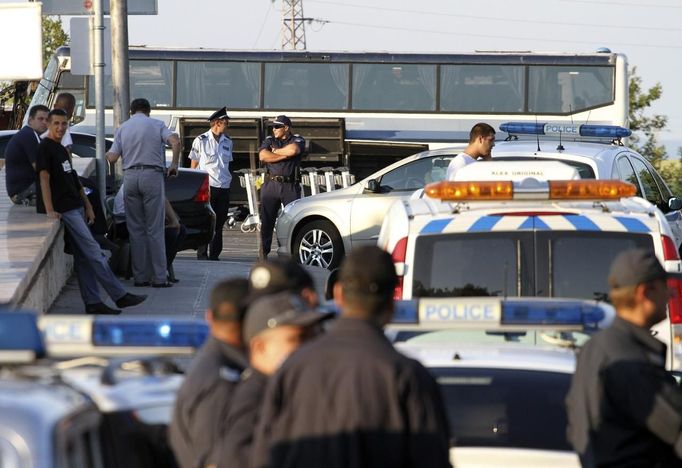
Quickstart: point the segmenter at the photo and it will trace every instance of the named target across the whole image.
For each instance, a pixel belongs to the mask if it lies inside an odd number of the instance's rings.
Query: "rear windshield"
[[[569,387],[571,374],[538,371],[495,369],[432,368],[432,372],[440,385],[455,446],[468,447],[505,447],[571,451],[565,436],[567,423],[564,402]]]
[[[539,158],[531,156],[515,156],[513,157],[495,157],[496,160],[515,161],[557,161],[569,165],[577,171],[581,179],[596,179],[594,171],[590,165],[572,160],[548,158]]]
[[[518,296],[517,279],[519,275],[519,255],[520,245],[519,240],[507,235],[493,234],[484,236],[465,234],[459,235],[429,236],[418,238],[416,246],[413,297],[506,296]]]
[[[540,235],[549,246],[549,262],[551,275],[550,288],[550,297],[565,297],[601,300],[608,300],[608,294],[609,286],[607,280],[610,265],[616,255],[624,250],[635,248],[645,248],[653,251],[651,235],[634,235],[630,233],[576,232],[560,232],[549,234]]]

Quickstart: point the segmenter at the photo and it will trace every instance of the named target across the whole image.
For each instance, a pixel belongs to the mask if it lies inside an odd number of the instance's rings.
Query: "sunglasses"
[[[278,129],[286,127],[284,126],[286,125],[278,124],[274,124],[273,127],[273,129]]]

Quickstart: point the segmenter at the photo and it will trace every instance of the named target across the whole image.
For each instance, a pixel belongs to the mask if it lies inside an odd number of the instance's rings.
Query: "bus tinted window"
[[[178,61],[177,66],[177,98],[177,106],[187,108],[208,108],[219,107],[220,103],[225,103],[232,109],[239,108],[250,109],[259,107],[260,67],[258,63],[192,62]]]
[[[539,113],[565,113],[574,112],[610,103],[614,100],[613,79],[614,69],[610,67],[563,66],[530,66],[529,71],[529,84],[528,111]]]
[[[130,94],[131,100],[137,98],[144,98],[148,100],[152,107],[172,107],[172,62],[166,61],[130,60]],[[112,88],[113,88],[111,76],[107,76],[105,80],[105,103],[107,107],[112,106]],[[95,106],[95,98],[94,77],[90,76],[88,82],[88,106]]]
[[[264,100],[266,109],[347,109],[348,71],[348,66],[343,64],[282,63],[265,63],[265,81]]]
[[[353,100],[352,107],[356,110],[435,111],[436,67],[431,65],[362,64],[353,64]]]
[[[524,107],[524,68],[520,66],[498,65],[443,65],[441,69],[440,96],[440,110],[455,112],[504,112],[513,113],[522,112]]]

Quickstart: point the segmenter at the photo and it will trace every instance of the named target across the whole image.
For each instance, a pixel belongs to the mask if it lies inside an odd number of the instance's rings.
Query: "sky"
[[[651,111],[668,116],[668,128],[658,136],[667,146],[672,157],[682,143],[682,88],[680,77],[682,73],[682,0],[449,0],[343,0],[303,0],[305,17],[314,19],[306,28],[307,49],[313,51],[470,52],[475,50],[592,52],[603,46],[626,55],[631,66],[636,66],[646,88],[660,82],[663,88],[663,96]],[[281,0],[158,0],[158,16],[131,16],[129,20],[129,41],[131,45],[166,46],[272,50],[280,48]],[[68,16],[64,24],[68,30]]]

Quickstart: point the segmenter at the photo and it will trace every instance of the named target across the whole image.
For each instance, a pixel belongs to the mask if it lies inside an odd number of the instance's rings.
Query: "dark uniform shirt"
[[[665,370],[666,346],[651,335],[649,331],[617,317],[612,326],[592,337],[580,351],[577,366],[567,398],[568,428],[568,439],[580,456],[583,467],[657,467],[682,466],[682,462],[678,458],[682,452],[682,392],[671,374]]]
[[[421,364],[398,353],[378,327],[364,320],[341,318],[327,334],[306,345],[290,356],[269,383],[253,449],[253,466],[259,467],[390,468],[427,467],[432,468],[449,467],[449,430],[440,390],[434,379]]]
[[[296,156],[274,163],[266,163],[266,169],[269,174],[274,176],[297,177],[296,168],[300,165],[302,156],[305,149],[305,140],[300,135],[289,134],[288,138],[284,139],[277,139],[272,136],[265,138],[258,150],[259,152],[264,149],[270,150],[282,148],[292,143],[296,143],[300,150]]]
[[[78,177],[77,173],[72,166],[70,157],[66,149],[59,143],[49,138],[45,138],[40,144],[37,151],[36,170],[39,175],[41,171],[46,171],[50,177],[50,188],[53,207],[56,212],[62,213],[83,207],[83,202],[80,193],[82,186]]]
[[[219,425],[227,416],[235,389],[240,379],[240,375],[247,364],[246,358],[239,350],[211,336],[206,343],[198,352],[177,395],[173,417],[169,430],[170,442],[179,464],[183,468],[205,467],[219,434]]]
[[[242,375],[242,380],[235,391],[229,413],[224,428],[221,432],[222,436],[220,441],[216,445],[215,460],[220,468],[237,467],[248,467],[250,463],[253,440],[257,424],[260,417],[268,377],[253,368],[248,368]]]
[[[36,172],[32,165],[36,163],[37,153],[37,149],[40,142],[38,135],[29,125],[25,126],[11,138],[7,145],[5,152],[6,189],[9,196],[11,197],[23,191],[36,181]]]

